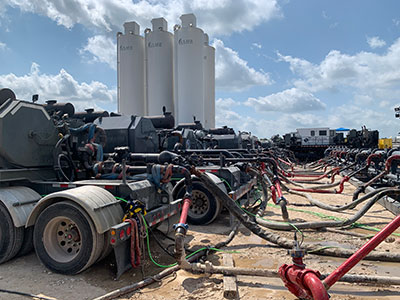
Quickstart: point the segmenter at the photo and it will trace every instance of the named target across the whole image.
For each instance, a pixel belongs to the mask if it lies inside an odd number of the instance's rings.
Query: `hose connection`
[[[300,299],[317,300],[328,300],[329,296],[324,286],[320,280],[321,276],[320,272],[306,268],[306,266],[303,262],[303,258],[306,253],[299,245],[299,244],[295,238],[295,244],[293,248],[290,252],[293,264],[289,265],[285,264],[280,267],[278,272],[280,277],[290,292]]]

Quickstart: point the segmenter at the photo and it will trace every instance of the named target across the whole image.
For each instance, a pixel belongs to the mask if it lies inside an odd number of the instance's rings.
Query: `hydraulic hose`
[[[327,190],[321,189],[303,188],[295,188],[292,190],[296,191],[305,192],[315,193],[334,194],[341,194],[343,191],[345,182],[349,181],[350,179],[350,177],[348,176],[344,176],[341,180],[339,184],[339,190]]]
[[[292,223],[288,224],[277,222],[268,222],[261,219],[257,219],[257,223],[261,225],[270,229],[281,230],[292,230],[294,226],[299,229],[315,229],[327,227],[341,227],[353,224],[355,222],[361,218],[378,200],[384,196],[389,195],[400,195],[400,189],[389,189],[391,188],[381,191],[377,194],[370,200],[355,214],[350,218],[346,219],[342,221],[328,221],[312,222]]]
[[[276,200],[276,204],[280,206],[281,208],[282,217],[284,221],[288,221],[289,219],[289,217],[287,209],[287,201],[284,197],[282,193],[282,191],[278,177],[275,177],[274,182],[274,184],[278,197]]]
[[[329,205],[317,200],[313,199],[310,194],[295,191],[291,190],[288,192],[305,198],[312,204],[322,209],[330,211],[342,211],[353,208],[359,204],[365,201],[379,193],[383,191],[388,190],[389,189],[385,187],[383,188],[375,189],[375,190],[363,196],[362,198],[358,199],[351,203],[345,205],[339,206],[335,206]],[[397,190],[395,189],[390,189],[393,190]]]
[[[258,181],[262,188],[263,197],[262,198],[261,203],[258,208],[256,214],[258,216],[262,216],[267,206],[268,198],[268,187],[263,179],[263,177],[262,172],[253,168],[248,168],[248,173],[252,175],[257,177]]]
[[[383,171],[370,180],[368,182],[361,185],[357,188],[353,195],[353,201],[355,201],[361,193],[365,191],[365,188],[369,186],[378,180],[382,178],[387,174],[390,172],[391,166],[393,161],[396,160],[400,160],[400,155],[392,155],[386,160],[385,164],[385,168],[384,171]],[[372,159],[371,157],[370,162]]]
[[[183,175],[185,179],[185,184],[186,192],[184,196],[183,204],[181,213],[180,218],[178,223],[174,225],[175,233],[175,254],[179,265],[187,263],[185,257],[184,240],[187,232],[188,226],[186,223],[188,213],[192,200],[192,181],[190,172],[186,168],[179,166],[173,166],[172,172],[179,173]]]
[[[266,240],[283,248],[290,249],[293,247],[293,242],[277,234],[266,231],[260,226],[250,219],[250,217],[239,208],[226,193],[219,189],[217,185],[205,174],[192,170],[192,171],[202,182],[215,197],[219,199],[224,206],[228,209],[230,213],[240,220],[241,223],[253,233]],[[315,244],[303,243],[302,246],[306,251],[313,251],[314,254],[326,255],[338,257],[349,257],[354,253],[352,250],[341,248],[327,248],[322,245]],[[377,251],[369,254],[365,259],[370,260],[393,261],[400,261],[400,254],[395,254]]]

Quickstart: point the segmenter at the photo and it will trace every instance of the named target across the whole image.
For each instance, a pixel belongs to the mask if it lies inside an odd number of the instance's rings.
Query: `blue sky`
[[[73,102],[78,109],[93,107],[116,111],[116,33],[122,30],[124,21],[137,21],[143,30],[149,26],[151,18],[162,17],[167,19],[170,30],[178,22],[181,14],[194,12],[199,25],[210,37],[210,42],[216,49],[216,125],[227,125],[239,130],[248,130],[260,137],[269,137],[277,133],[283,134],[301,127],[340,127],[359,128],[363,125],[381,131],[381,136],[396,136],[400,129],[400,121],[394,118],[393,107],[400,105],[400,1],[356,0],[351,1],[301,0],[191,0],[137,1],[123,0],[0,0],[0,87],[8,87],[14,90],[20,99],[30,99],[32,94],[39,93],[41,101],[52,99]]]

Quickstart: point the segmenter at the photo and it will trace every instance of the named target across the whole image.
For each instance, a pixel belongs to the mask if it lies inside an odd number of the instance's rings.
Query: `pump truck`
[[[34,248],[39,259],[51,271],[64,274],[78,274],[114,251],[117,265],[117,278],[134,264],[130,253],[132,230],[129,222],[123,220],[140,211],[149,227],[153,226],[179,213],[181,205],[182,190],[189,188],[185,176],[173,187],[170,180],[172,176],[186,174],[183,170],[190,167],[181,155],[166,151],[139,156],[124,145],[114,148],[113,153],[106,153],[107,133],[98,123],[93,122],[94,117],[107,118],[109,113],[88,110],[84,113],[76,113],[72,104],[51,101],[45,104],[37,104],[37,97],[33,97],[32,102],[17,99],[11,89],[0,89],[0,264],[29,252]],[[131,116],[130,128],[134,125],[136,130],[133,140],[139,144],[141,139],[153,148],[152,132],[147,131],[151,125],[149,119]],[[235,199],[247,194],[255,184],[254,178],[245,185],[235,184],[235,190],[230,191],[231,197]],[[205,221],[210,222],[219,214],[221,204],[213,202],[217,206],[207,207]],[[227,194],[226,184],[211,169],[209,177]],[[210,194],[203,187],[193,196],[199,198]],[[193,178],[195,188],[200,182]],[[146,155],[146,164],[140,163]],[[204,211],[200,211],[200,218],[204,216]],[[133,138],[129,134],[128,141]]]

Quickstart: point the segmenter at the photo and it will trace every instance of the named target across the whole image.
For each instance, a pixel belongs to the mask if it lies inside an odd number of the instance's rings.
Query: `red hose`
[[[393,160],[400,160],[400,155],[393,155],[391,156],[386,160],[385,165],[385,170],[386,172],[390,172],[390,168]]]
[[[278,180],[276,180],[274,184],[275,184],[276,191],[279,199],[280,198],[282,197],[282,192],[280,184]]]
[[[311,179],[303,179],[299,178],[295,179],[292,179],[292,181],[317,181],[326,177],[330,174],[332,174],[332,176],[339,174],[341,168],[337,167],[322,175],[311,175],[301,174],[297,175],[296,173],[295,177],[315,177]]]
[[[294,169],[293,164],[290,163],[280,158],[278,158],[278,160],[290,167],[293,173]]]
[[[140,242],[138,229],[138,225],[135,219],[128,219],[125,221],[128,221],[131,225],[131,239],[130,254],[131,264],[133,268],[140,266],[141,260],[141,255]]]
[[[370,166],[373,158],[380,158],[383,156],[379,153],[372,153],[374,154],[370,154],[367,159],[367,166]]]
[[[343,192],[344,188],[344,183],[348,181],[349,181],[350,177],[346,176],[341,179],[339,186],[339,190],[333,190],[313,189],[309,189],[293,188],[292,190],[296,191],[305,192],[315,193],[334,194],[339,194]]]
[[[181,213],[179,223],[184,224],[186,224],[187,217],[189,208],[190,208],[191,203],[191,199],[190,198],[186,198],[183,200],[183,204]]]
[[[270,188],[271,190],[272,199],[274,203],[275,205],[276,203],[276,199],[277,199],[276,195],[276,191],[275,186],[272,185]]]
[[[363,246],[358,250],[340,266],[327,277],[324,281],[324,284],[327,290],[335,283],[361,260],[373,250],[392,233],[400,226],[400,215],[387,225],[377,234]]]

